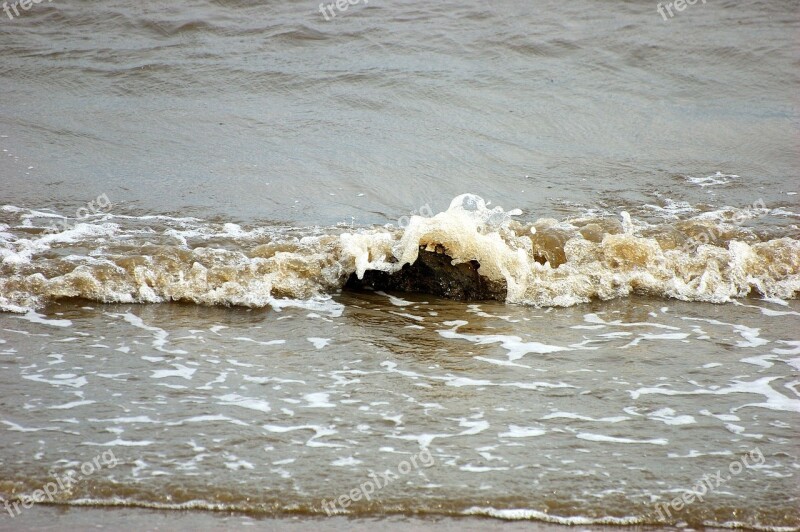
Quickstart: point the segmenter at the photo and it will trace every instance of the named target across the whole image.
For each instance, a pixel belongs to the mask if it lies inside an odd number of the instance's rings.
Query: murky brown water
[[[45,308],[47,317],[2,315],[3,462],[5,494],[28,493],[82,465],[110,449],[119,465],[101,468],[55,496],[61,501],[133,504],[159,508],[224,508],[278,515],[326,512],[322,505],[388,471],[398,475],[376,490],[373,500],[350,504],[347,511],[366,516],[396,513],[511,515],[570,522],[570,518],[637,523],[657,523],[657,501],[668,501],[720,469],[729,479],[677,515],[695,527],[703,522],[795,525],[796,399],[798,306],[754,301],[726,306],[635,298],[566,308],[533,309],[499,304],[464,305],[417,296],[401,300],[367,293],[338,296],[342,315],[293,309],[280,312],[177,305],[132,306],[62,303]],[[730,474],[730,465],[751,452],[741,473]],[[396,472],[414,455],[420,458],[403,476]]]
[[[0,308],[0,526],[23,526],[24,506],[37,489],[59,504],[234,511],[258,519],[344,515],[366,519],[415,514],[414,527],[443,517],[515,519],[586,525],[733,526],[761,529],[798,528],[798,472],[800,232],[798,228],[797,2],[698,2],[665,21],[652,3],[486,1],[456,4],[369,1],[325,21],[315,4],[235,2],[124,3],[53,0],[11,18],[0,12]],[[451,302],[428,294],[342,290],[347,278],[370,271],[395,272],[422,250],[440,251],[459,263],[475,262],[506,302]]]

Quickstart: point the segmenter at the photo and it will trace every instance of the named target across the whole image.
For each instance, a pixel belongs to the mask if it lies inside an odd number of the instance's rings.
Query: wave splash
[[[776,238],[707,215],[655,225],[635,220],[623,211],[620,217],[587,216],[561,221],[545,218],[530,222],[520,221],[521,211],[490,207],[476,194],[456,196],[447,210],[431,217],[413,216],[403,231],[389,226],[353,229],[331,228],[321,231],[266,227],[245,229],[233,223],[213,224],[190,218],[107,216],[92,223],[77,223],[55,235],[32,222],[52,215],[11,206],[0,207],[0,310],[24,313],[57,298],[77,297],[103,302],[134,303],[187,302],[204,305],[281,306],[293,305],[337,311],[329,296],[342,289],[349,279],[361,280],[372,275],[407,275],[402,288],[412,291],[431,291],[428,285],[415,285],[414,276],[402,273],[426,261],[445,287],[471,282],[453,277],[453,267],[475,272],[483,287],[480,297],[533,306],[568,306],[596,299],[612,299],[636,294],[719,303],[754,294],[772,298],[793,299],[800,293],[800,241],[788,236]],[[421,258],[438,255],[436,262]]]

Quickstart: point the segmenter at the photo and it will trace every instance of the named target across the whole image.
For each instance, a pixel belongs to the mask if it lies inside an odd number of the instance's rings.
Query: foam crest
[[[511,215],[520,214],[517,210],[506,213],[500,208],[489,209],[483,199],[473,194],[465,194],[454,198],[448,210],[432,217],[412,216],[407,227],[398,240],[397,233],[342,234],[344,263],[355,263],[355,274],[361,279],[367,270],[396,273],[406,265],[416,263],[421,250],[446,253],[453,265],[475,261],[480,263],[479,274],[493,281],[501,281],[510,291],[519,284],[512,273],[524,270],[525,251],[521,249],[519,255],[509,252],[509,239],[504,237],[502,233],[507,233]]]
[[[439,251],[451,257],[454,264],[476,261],[480,266],[478,272],[493,281],[502,281],[507,288],[506,301],[539,306],[568,306],[596,299],[611,299],[636,293],[694,301],[721,303],[756,292],[768,297],[794,298],[800,289],[800,243],[790,238],[748,242],[732,239],[706,244],[693,233],[681,234],[674,225],[653,229],[646,224],[637,223],[624,211],[620,221],[603,219],[577,225],[550,219],[541,219],[529,226],[512,220],[520,211],[503,212],[499,207],[489,210],[484,201],[475,195],[465,194],[454,199],[449,209],[431,218],[413,217],[401,239],[392,248],[392,255],[387,260],[385,240],[380,250],[364,242],[356,260],[365,267],[356,272],[362,277],[364,269],[395,271],[417,260],[420,250]],[[708,215],[697,220],[707,224]]]
[[[205,305],[271,306],[279,310],[287,305],[338,313],[342,311],[329,297],[342,288],[352,274],[361,279],[370,270],[392,275],[418,260],[424,250],[446,259],[437,264],[467,265],[488,281],[489,292],[511,303],[539,306],[568,306],[596,299],[613,299],[634,294],[720,303],[758,293],[767,298],[793,299],[800,293],[800,242],[781,228],[762,227],[758,232],[740,226],[750,215],[721,216],[715,211],[697,214],[692,207],[690,218],[651,225],[625,213],[561,220],[542,218],[531,223],[520,220],[521,211],[491,207],[476,194],[456,196],[447,210],[431,217],[413,216],[404,231],[383,226],[353,230],[251,227],[186,218],[115,216],[115,222],[79,223],[58,233],[46,232],[39,212],[10,206],[3,207],[0,237],[0,309],[24,313],[56,298],[76,297],[105,302],[138,303],[186,302]],[[444,270],[433,273],[445,277],[453,273]]]

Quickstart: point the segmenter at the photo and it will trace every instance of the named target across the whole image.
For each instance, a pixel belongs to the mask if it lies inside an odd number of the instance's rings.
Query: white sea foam
[[[642,522],[642,518],[633,516],[625,517],[605,517],[599,518],[580,516],[560,516],[536,510],[519,508],[515,509],[499,509],[491,507],[472,507],[463,511],[463,515],[484,516],[498,518],[508,520],[535,520],[564,525],[574,526],[581,525],[633,525]]]
[[[35,323],[58,327],[68,327],[72,326],[72,321],[67,319],[48,319],[43,315],[32,310],[28,310],[23,316],[14,316],[19,319],[23,319]]]
[[[190,368],[181,364],[171,364],[175,369],[171,369],[152,370],[151,378],[158,379],[173,377],[182,378],[187,380],[191,380],[193,375],[197,370],[196,368]]]
[[[497,435],[501,438],[522,438],[539,436],[545,434],[547,430],[537,427],[523,427],[511,424],[507,432],[500,433]]]
[[[327,447],[338,448],[347,447],[346,445],[327,442],[316,441],[321,438],[334,435],[338,433],[335,429],[318,425],[307,425],[291,426],[287,427],[269,424],[267,424],[262,427],[269,432],[279,433],[283,433],[301,430],[312,430],[316,434],[306,441],[305,445],[311,447]]]
[[[499,343],[503,349],[508,351],[508,360],[512,362],[521,358],[527,354],[531,353],[544,354],[562,351],[567,351],[571,349],[565,347],[545,344],[538,342],[524,342],[519,336],[501,335],[476,335],[460,333],[456,330],[467,322],[454,322],[453,328],[448,330],[441,330],[437,331],[442,337],[452,339],[463,339],[474,343],[480,345]],[[451,323],[444,323],[448,325]]]
[[[91,446],[116,447],[116,446],[129,447],[144,447],[152,445],[154,442],[151,440],[125,440],[119,438],[106,442],[87,442],[89,441],[82,442],[82,445]]]
[[[306,408],[333,408],[337,406],[329,401],[330,395],[329,393],[317,392],[315,393],[307,394],[303,396],[307,403]]]
[[[697,388],[693,390],[677,390],[666,388],[641,388],[629,391],[633,399],[637,399],[641,396],[650,394],[671,395],[722,395],[740,393],[762,395],[766,397],[766,401],[759,403],[750,403],[736,407],[736,410],[748,407],[757,407],[775,410],[782,410],[796,412],[800,412],[800,399],[793,399],[782,394],[770,386],[770,382],[774,381],[780,377],[768,376],[752,381],[741,381],[735,380],[733,385],[722,388]]]
[[[60,405],[56,405],[48,407],[49,409],[62,410],[70,409],[82,406],[84,406],[97,403],[96,401],[90,400],[77,400],[79,401],[74,401]]]
[[[621,437],[617,437],[583,432],[576,434],[576,437],[580,439],[597,442],[621,443],[626,444],[641,444],[664,445],[668,444],[669,440],[664,438],[646,439],[636,439]]]
[[[665,408],[649,413],[647,417],[654,420],[660,421],[668,425],[684,425],[697,423],[694,417],[690,415],[676,415],[676,412],[671,408]]]
[[[78,388],[85,386],[88,382],[85,376],[80,376],[73,374],[63,374],[55,375],[50,379],[38,374],[34,374],[32,375],[22,375],[22,378],[37,382],[50,384],[56,386],[64,386]]]
[[[613,416],[598,418],[594,418],[587,416],[566,412],[554,412],[539,419],[543,420],[556,419],[561,418],[595,422],[614,423],[630,420],[632,418],[625,416]]]
[[[227,405],[236,406],[266,413],[270,412],[271,408],[268,402],[260,399],[245,397],[234,393],[216,397],[221,401],[221,405]]]
[[[732,209],[693,215],[685,230],[671,223],[656,227],[621,213],[623,222],[611,227],[605,221],[540,219],[531,223],[517,220],[521,211],[490,207],[479,196],[464,193],[453,200],[447,210],[431,217],[413,216],[404,231],[377,227],[367,228],[311,230],[300,236],[294,228],[258,227],[247,228],[231,223],[214,223],[192,219],[117,217],[117,223],[81,223],[56,234],[34,234],[9,226],[3,229],[0,243],[0,309],[24,313],[54,298],[81,297],[103,302],[148,303],[179,301],[208,305],[270,306],[276,310],[298,307],[339,317],[344,308],[329,296],[341,288],[352,273],[362,278],[368,269],[392,274],[416,260],[421,249],[446,252],[454,264],[479,263],[478,271],[508,302],[539,306],[568,306],[596,299],[613,299],[636,293],[694,301],[723,303],[757,292],[770,299],[792,299],[800,292],[800,241],[787,237],[764,239],[730,221],[763,214],[763,209]],[[411,302],[388,295],[390,303],[403,308]],[[697,241],[698,233],[715,235],[716,239]],[[28,211],[8,209],[10,215],[26,216]],[[141,229],[142,222],[159,228]],[[57,249],[58,257],[44,256]]]
[[[740,177],[734,174],[727,174],[717,171],[714,175],[703,177],[698,177],[686,176],[685,178],[687,182],[698,185],[702,187],[721,185],[725,185]]]
[[[322,349],[328,345],[332,340],[329,338],[310,337],[306,339],[317,349]]]

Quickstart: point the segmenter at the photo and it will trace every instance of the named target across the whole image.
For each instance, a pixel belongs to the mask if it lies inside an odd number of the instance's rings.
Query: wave
[[[597,299],[612,299],[637,294],[691,301],[722,303],[755,294],[770,298],[793,299],[800,293],[800,240],[775,231],[747,228],[742,222],[758,215],[759,209],[725,209],[690,217],[654,224],[633,218],[624,211],[615,216],[591,215],[564,220],[542,218],[529,223],[521,219],[521,211],[490,207],[476,194],[456,196],[447,210],[430,217],[412,216],[406,228],[383,227],[304,229],[269,226],[247,228],[231,223],[213,223],[191,218],[107,215],[75,220],[64,218],[57,229],[38,224],[52,223],[53,214],[10,206],[0,207],[0,309],[25,313],[58,298],[80,298],[111,303],[160,303],[173,301],[207,305],[236,305],[255,307],[298,305],[336,310],[330,297],[344,288],[382,288],[426,292],[459,299],[497,299],[517,304],[539,306],[569,306]]]

